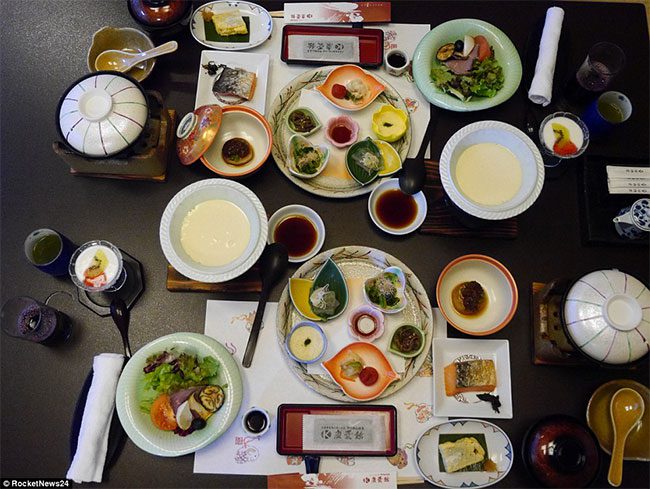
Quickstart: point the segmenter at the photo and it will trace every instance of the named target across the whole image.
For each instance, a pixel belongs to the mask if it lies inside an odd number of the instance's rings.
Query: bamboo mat
[[[425,160],[425,167],[427,177],[424,192],[427,199],[428,211],[425,220],[420,229],[420,233],[427,234],[461,237],[468,237],[514,239],[518,234],[518,223],[516,217],[500,221],[491,222],[484,227],[478,228],[470,228],[463,225],[453,214],[453,210],[446,201],[439,173],[437,161]]]

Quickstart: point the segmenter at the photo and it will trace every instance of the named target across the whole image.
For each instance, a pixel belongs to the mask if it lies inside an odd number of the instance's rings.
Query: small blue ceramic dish
[[[311,321],[303,321],[293,326],[285,341],[285,348],[290,358],[299,363],[306,364],[310,364],[318,362],[323,356],[327,349],[327,338],[321,327]]]

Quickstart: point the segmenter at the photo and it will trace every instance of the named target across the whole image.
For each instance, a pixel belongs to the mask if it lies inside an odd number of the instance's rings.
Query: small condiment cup
[[[394,76],[398,76],[402,75],[406,71],[407,71],[411,62],[409,55],[404,51],[400,49],[391,49],[385,53],[384,60],[384,65],[386,70],[389,74]],[[404,64],[400,66],[396,66],[392,64],[389,60],[390,58],[395,56],[395,55],[403,57],[404,61]]]
[[[311,321],[302,321],[293,326],[286,338],[285,344],[285,348],[290,358],[299,363],[304,364],[312,364],[318,362],[323,356],[327,350],[328,344],[327,337],[321,327],[317,324]],[[304,360],[299,358],[291,351],[290,342],[295,331],[302,327],[310,327],[320,334],[323,341],[322,349],[319,355],[310,360]]]
[[[323,221],[317,212],[310,208],[303,205],[293,204],[278,209],[269,219],[267,242],[271,244],[275,242],[275,232],[278,225],[286,219],[292,216],[299,216],[305,218],[314,226],[317,236],[315,246],[305,254],[300,256],[295,256],[289,255],[289,262],[294,263],[299,263],[308,260],[317,254],[323,246],[325,238],[325,226]]]
[[[417,214],[413,221],[408,225],[402,228],[394,228],[389,226],[381,220],[378,214],[377,205],[379,198],[384,192],[392,190],[399,189],[399,178],[385,180],[375,187],[368,200],[368,211],[373,222],[378,228],[387,233],[394,235],[405,235],[415,231],[421,226],[425,219],[427,214],[427,202],[423,192],[421,191],[411,196],[414,199],[417,206]]]
[[[252,436],[256,436],[257,437],[262,436],[268,432],[270,428],[271,422],[271,417],[268,411],[264,409],[259,407],[253,406],[246,411],[242,416],[241,421],[242,427],[244,431]],[[257,431],[251,430],[247,424],[247,419],[250,415],[254,415],[258,414],[264,417],[266,421],[264,427],[261,431]]]

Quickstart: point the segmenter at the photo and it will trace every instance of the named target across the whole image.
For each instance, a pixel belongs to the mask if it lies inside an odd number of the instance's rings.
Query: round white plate
[[[208,445],[225,433],[237,416],[241,405],[243,390],[239,369],[230,353],[218,341],[202,334],[183,332],[161,337],[149,343],[136,352],[125,366],[118,383],[116,395],[116,407],[120,421],[130,439],[140,448],[152,454],[167,457],[173,457],[192,453]],[[206,427],[184,437],[177,435],[170,431],[160,430],[154,426],[148,414],[139,409],[144,379],[143,369],[146,364],[146,359],[150,356],[174,347],[177,351],[196,355],[200,358],[211,356],[215,358],[219,364],[218,385],[225,386],[225,401],[222,407],[208,419]]]
[[[329,250],[321,253],[302,265],[294,274],[292,278],[302,278],[313,279],[326,260],[330,258],[338,265],[348,284],[349,294],[349,305],[338,318],[320,324],[328,339],[328,349],[322,360],[330,359],[343,347],[356,341],[348,332],[348,317],[355,307],[365,302],[363,298],[363,284],[365,280],[378,274],[386,268],[392,266],[400,267],[405,273],[407,305],[403,310],[395,314],[385,315],[385,333],[373,343],[379,347],[401,377],[398,381],[391,383],[378,399],[386,398],[405,386],[416,374],[425,361],[429,353],[433,334],[433,318],[431,306],[426,291],[412,270],[391,255],[376,249],[359,246],[347,246]],[[289,295],[288,283],[283,291],[279,302],[276,323],[278,340],[285,359],[296,375],[309,387],[328,398],[341,402],[353,402],[333,380],[323,367],[300,364],[289,357],[284,347],[287,335],[295,324],[304,320],[293,305]],[[420,354],[411,358],[402,358],[388,351],[388,344],[396,328],[404,324],[412,324],[417,326],[425,333],[425,346]]]
[[[207,3],[196,9],[192,17],[190,24],[191,35],[201,44],[207,47],[220,50],[233,51],[250,49],[263,43],[270,37],[273,27],[273,22],[271,16],[267,10],[260,6],[251,2],[243,1],[221,0]],[[221,11],[232,9],[233,8],[238,9],[243,17],[248,17],[250,20],[249,30],[250,34],[248,42],[217,42],[206,40],[205,36],[204,21],[202,16],[202,12],[207,9],[217,13]]]
[[[345,164],[346,148],[340,149],[333,146],[325,139],[325,129],[328,121],[331,117],[346,115],[352,117],[360,126],[358,142],[368,137],[377,138],[372,131],[372,114],[384,104],[389,104],[409,114],[405,103],[396,90],[382,78],[373,74],[385,87],[384,91],[368,106],[353,113],[335,107],[318,91],[313,88],[323,83],[335,66],[327,66],[306,71],[289,82],[276,96],[267,115],[273,131],[273,140],[272,153],[277,166],[293,183],[310,193],[331,198],[348,198],[369,193],[382,181],[378,179],[362,187],[348,174]],[[293,134],[287,126],[286,119],[291,110],[301,106],[309,108],[318,116],[323,127],[307,137],[313,144],[326,144],[330,149],[330,157],[327,169],[317,177],[305,180],[297,177],[289,172],[288,141]],[[402,160],[406,159],[412,137],[410,122],[409,127],[404,137],[392,144]]]
[[[492,485],[502,480],[509,472],[513,463],[513,449],[511,441],[504,431],[494,424],[480,420],[458,419],[437,425],[425,431],[418,439],[415,444],[415,457],[416,465],[421,475],[429,482],[437,486],[445,488],[462,488],[469,487],[478,489]],[[480,434],[484,436],[487,447],[487,457],[497,465],[497,472],[458,472],[452,473],[444,472],[439,460],[439,452],[438,448],[440,435],[463,435]]]
[[[254,193],[244,186],[234,181],[223,179],[206,179],[194,183],[184,188],[175,195],[164,210],[161,220],[159,235],[162,249],[167,260],[178,272],[187,277],[200,282],[215,283],[227,281],[239,276],[251,268],[261,255],[266,245],[268,226],[266,213],[262,204]],[[242,255],[232,262],[222,266],[206,266],[192,260],[183,248],[180,240],[182,224],[186,215],[200,203],[210,200],[228,200],[241,209],[247,216],[251,229],[251,237],[247,246]]]

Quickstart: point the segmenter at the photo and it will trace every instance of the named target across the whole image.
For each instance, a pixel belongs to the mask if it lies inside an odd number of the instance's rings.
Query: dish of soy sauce
[[[418,213],[418,206],[414,198],[410,195],[404,193],[399,189],[391,189],[380,194],[377,200],[375,208],[378,219],[386,226],[395,229],[402,229],[411,225],[415,220]]]
[[[317,245],[318,233],[316,227],[312,221],[305,217],[298,215],[293,215],[287,217],[278,224],[274,232],[273,241],[281,243],[285,246],[290,257],[300,257],[309,253]]]

